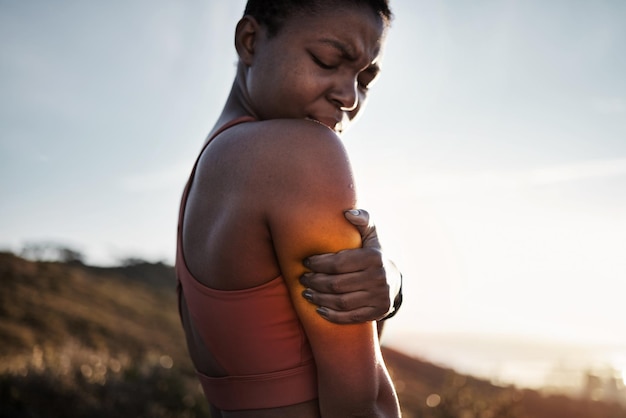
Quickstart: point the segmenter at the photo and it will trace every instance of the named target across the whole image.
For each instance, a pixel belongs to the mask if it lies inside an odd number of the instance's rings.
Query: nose
[[[341,82],[337,84],[331,93],[330,99],[339,106],[339,108],[343,111],[349,112],[355,110],[358,106],[359,102],[359,98],[357,81],[353,78],[347,78]]]

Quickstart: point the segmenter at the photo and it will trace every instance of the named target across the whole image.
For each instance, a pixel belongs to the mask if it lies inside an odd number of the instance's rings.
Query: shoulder
[[[322,124],[313,121],[296,119],[277,119],[262,121],[253,121],[239,124],[229,129],[220,135],[224,140],[244,143],[248,146],[266,147],[272,150],[280,150],[297,153],[306,151],[313,152],[326,152],[330,151],[345,152],[341,141],[337,134]]]
[[[278,119],[274,120],[248,122],[237,125],[220,134],[211,145],[229,154],[237,156],[238,166],[248,166],[257,174],[272,175],[286,175],[285,180],[328,182],[332,179],[344,178],[352,180],[352,171],[346,150],[337,134],[325,126],[313,121],[294,119]]]

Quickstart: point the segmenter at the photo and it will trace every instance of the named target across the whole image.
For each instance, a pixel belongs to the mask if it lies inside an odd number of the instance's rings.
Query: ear
[[[248,67],[252,64],[254,56],[256,43],[260,33],[260,25],[256,19],[250,15],[246,15],[241,18],[236,27],[235,38],[235,45],[240,61]]]

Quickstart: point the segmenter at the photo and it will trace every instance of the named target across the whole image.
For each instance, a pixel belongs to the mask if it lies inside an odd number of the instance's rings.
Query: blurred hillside
[[[126,260],[121,267],[105,268],[86,266],[74,255],[66,262],[39,262],[29,261],[8,253],[0,253],[0,418],[31,417],[208,417],[207,408],[187,355],[176,306],[174,273],[172,267],[159,263],[147,263],[140,260]],[[404,417],[449,418],[626,418],[626,410],[618,405],[556,396],[543,396],[536,391],[504,388],[409,357],[385,347],[384,354],[400,396]]]

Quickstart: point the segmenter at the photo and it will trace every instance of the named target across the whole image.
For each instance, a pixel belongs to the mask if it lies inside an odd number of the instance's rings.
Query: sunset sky
[[[611,361],[626,370],[626,326],[624,282],[626,270],[626,2],[619,0],[476,0],[392,0],[395,17],[386,48],[382,74],[360,121],[345,136],[362,198],[361,206],[371,211],[389,250],[405,272],[406,303],[389,328],[390,340],[408,332],[489,335],[617,346]],[[0,2],[0,247],[17,251],[27,242],[58,241],[85,252],[89,263],[108,264],[129,256],[173,262],[178,202],[188,171],[229,90],[237,61],[232,42],[234,28],[246,1],[150,0],[94,2],[29,0]]]

